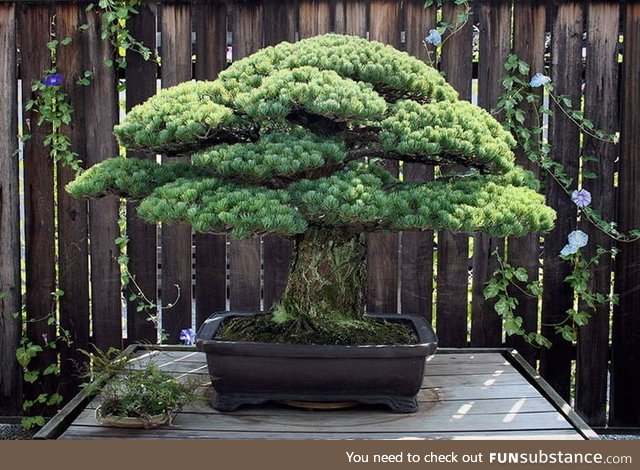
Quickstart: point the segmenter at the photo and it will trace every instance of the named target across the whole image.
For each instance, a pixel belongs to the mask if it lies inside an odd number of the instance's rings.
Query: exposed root
[[[337,322],[319,318],[314,318],[304,315],[300,315],[293,319],[283,322],[273,322],[271,314],[246,317],[236,317],[222,325],[216,339],[235,341],[301,344],[341,345],[390,344],[409,344],[417,342],[417,337],[409,323],[400,321],[396,322],[383,321],[369,318],[357,319],[345,319]]]

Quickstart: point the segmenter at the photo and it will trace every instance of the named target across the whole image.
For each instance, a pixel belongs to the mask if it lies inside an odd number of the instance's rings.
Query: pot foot
[[[400,396],[371,395],[367,396],[341,395],[326,396],[310,395],[290,395],[274,393],[260,393],[256,394],[242,393],[217,393],[212,400],[213,408],[219,411],[228,412],[237,410],[241,405],[257,405],[272,401],[283,403],[290,402],[296,403],[295,407],[319,410],[335,408],[330,406],[329,407],[317,406],[323,404],[348,403],[352,405],[364,404],[373,405],[385,405],[394,413],[412,413],[417,412],[419,408],[417,398]],[[310,406],[300,406],[308,402]]]

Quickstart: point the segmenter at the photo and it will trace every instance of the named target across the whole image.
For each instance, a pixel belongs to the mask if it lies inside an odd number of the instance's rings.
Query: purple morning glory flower
[[[540,87],[549,84],[551,81],[551,77],[547,76],[542,73],[538,72],[532,77],[530,82],[530,86],[536,88],[536,87]]]
[[[576,204],[577,207],[581,208],[589,206],[592,202],[592,198],[590,192],[584,189],[574,190],[571,196],[572,201]]]
[[[439,31],[435,29],[431,29],[428,35],[426,36],[424,40],[427,44],[431,44],[435,46],[441,44],[442,40],[442,39],[441,35]]]
[[[49,75],[42,80],[42,83],[46,85],[47,86],[59,86],[62,82],[64,77],[60,74],[56,73],[55,74]]]
[[[580,230],[572,231],[568,236],[568,243],[573,246],[577,248],[581,248],[587,245],[589,238],[587,234]]]
[[[563,248],[560,253],[563,256],[568,256],[572,254],[574,254],[578,251],[578,247],[575,246],[570,244],[566,244]]]
[[[185,345],[193,345],[195,342],[195,338],[196,334],[194,329],[192,328],[189,328],[181,330],[179,337],[180,340],[184,342]]]

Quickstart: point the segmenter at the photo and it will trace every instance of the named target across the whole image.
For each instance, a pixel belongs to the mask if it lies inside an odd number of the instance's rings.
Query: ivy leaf
[[[485,288],[483,292],[485,300],[487,300],[493,298],[497,296],[499,292],[498,287],[494,284],[496,283],[489,283]]]
[[[506,299],[502,298],[493,306],[495,310],[499,315],[504,316],[510,313],[510,310],[509,305]]]
[[[587,312],[581,311],[579,311],[573,315],[573,319],[575,323],[579,326],[583,326],[587,324],[589,320],[590,316]]]
[[[63,399],[62,395],[58,393],[54,393],[48,399],[46,404],[49,406],[54,406],[59,404],[62,403]]]
[[[527,282],[528,280],[528,274],[525,268],[521,267],[519,267],[514,273],[517,280],[523,282]]]
[[[60,371],[60,369],[58,365],[54,363],[55,364],[51,364],[44,370],[42,375],[45,376],[53,374],[58,375]]]
[[[39,371],[35,370],[33,371],[26,371],[23,376],[25,382],[32,383],[33,383],[38,379],[39,375]]]

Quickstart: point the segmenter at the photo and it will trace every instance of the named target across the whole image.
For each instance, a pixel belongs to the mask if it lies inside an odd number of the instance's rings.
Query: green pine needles
[[[138,213],[149,222],[187,222],[198,232],[223,233],[240,238],[269,233],[289,238],[295,243],[291,276],[327,276],[327,269],[340,270],[338,259],[330,259],[337,246],[347,247],[361,244],[361,234],[379,231],[408,230],[450,230],[458,232],[482,232],[496,237],[551,230],[556,213],[545,205],[534,176],[514,165],[514,139],[489,113],[457,98],[457,94],[434,68],[387,45],[350,36],[326,35],[266,48],[228,67],[215,82],[189,82],[162,91],[143,104],[135,107],[115,130],[119,142],[127,148],[172,156],[189,155],[192,163],[161,164],[132,158],[113,158],[92,167],[67,186],[75,197],[98,197],[109,193],[142,200]],[[335,314],[359,317],[364,312],[364,295],[361,302],[322,302],[323,309],[300,312],[299,289],[290,288],[277,308],[279,325],[296,317],[296,337],[300,342],[300,324],[312,325],[301,330],[314,330],[322,319],[335,322]],[[384,160],[400,161],[439,166],[447,176],[428,182],[406,182],[383,167]],[[314,257],[314,273],[295,266],[297,257],[322,230],[335,235],[337,242],[326,250],[326,260]],[[356,275],[359,290],[365,290],[365,277]],[[334,312],[348,304],[350,312]],[[311,321],[299,322],[300,315],[307,315]]]

